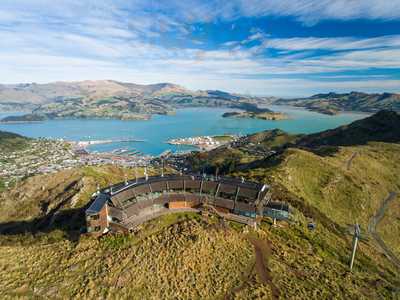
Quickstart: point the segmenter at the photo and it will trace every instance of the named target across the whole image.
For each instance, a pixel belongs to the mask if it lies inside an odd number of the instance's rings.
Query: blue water
[[[168,145],[164,142],[172,138],[205,135],[230,134],[246,134],[264,130],[278,128],[291,133],[311,133],[333,128],[366,117],[368,114],[358,113],[345,113],[335,116],[329,116],[296,108],[279,106],[270,106],[271,109],[289,114],[291,120],[275,121],[270,121],[251,119],[222,118],[222,114],[229,110],[224,108],[198,108],[178,109],[175,116],[156,115],[149,121],[130,121],[97,119],[85,120],[80,119],[62,120],[51,120],[39,123],[1,124],[0,129],[17,133],[30,137],[62,138],[68,140],[77,141],[81,140],[130,139],[145,140],[145,142],[130,142],[92,145],[89,150],[102,152],[122,148],[131,150],[135,149],[147,154],[157,155],[168,149],[173,151],[189,149],[188,147]],[[0,114],[0,118],[10,114]]]

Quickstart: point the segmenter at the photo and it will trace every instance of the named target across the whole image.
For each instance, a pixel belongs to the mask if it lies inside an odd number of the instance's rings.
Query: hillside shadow
[[[27,221],[15,221],[0,223],[0,235],[9,236],[15,236],[25,234],[32,234],[33,236],[44,233],[51,233],[52,231],[59,230],[63,231],[67,239],[72,242],[78,242],[82,233],[84,232],[85,224],[85,213],[86,207],[70,209],[60,211],[53,215],[48,215],[40,217]]]
[[[371,142],[400,143],[400,115],[393,111],[385,111],[383,110],[369,117],[354,122],[348,125],[341,126],[336,128],[312,134],[306,135],[296,143],[298,148],[302,148],[305,150],[310,151],[321,156],[331,156],[338,152],[339,147],[366,145]]]

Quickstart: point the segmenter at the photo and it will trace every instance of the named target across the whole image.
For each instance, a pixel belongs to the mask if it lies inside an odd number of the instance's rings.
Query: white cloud
[[[327,18],[343,19],[361,17],[384,19],[397,18],[398,11],[394,10],[390,13],[386,10],[400,0],[392,0],[390,4],[380,3],[380,8],[373,11],[360,1],[351,1],[347,8],[358,7],[358,12],[336,12],[343,5],[343,1],[287,1],[246,1],[246,5],[241,1],[174,1],[170,2],[109,0],[95,1],[62,0],[53,2],[41,0],[34,1],[22,0],[15,1],[3,0],[0,16],[0,39],[3,43],[0,49],[0,82],[13,82],[97,79],[112,79],[142,83],[149,83],[171,81],[196,89],[218,88],[236,92],[250,91],[259,94],[305,93],[307,89],[339,88],[370,89],[374,86],[384,89],[393,89],[398,82],[387,78],[360,81],[348,80],[344,83],[300,79],[303,74],[313,74],[323,72],[340,72],[350,70],[367,70],[371,68],[400,68],[400,35],[368,38],[337,37],[333,38],[299,37],[282,39],[269,37],[257,28],[251,31],[251,35],[242,44],[238,41],[225,42],[219,49],[203,50],[204,45],[192,40],[197,49],[161,43],[167,33],[186,38],[191,23],[200,21],[233,20],[241,16],[291,15],[308,24]],[[254,79],[258,77],[295,75],[299,79]],[[335,54],[315,56],[308,55],[316,49],[331,50]],[[271,48],[279,50],[279,56],[261,55],[262,51]],[[258,41],[259,45],[247,49],[250,41]],[[377,8],[378,4],[367,0],[373,7]]]

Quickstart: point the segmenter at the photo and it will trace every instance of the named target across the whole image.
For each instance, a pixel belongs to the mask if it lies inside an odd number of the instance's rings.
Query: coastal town
[[[152,156],[129,152],[117,151],[100,153],[87,151],[80,142],[70,142],[62,140],[46,139],[41,138],[29,140],[27,147],[10,152],[0,152],[0,176],[3,187],[7,187],[24,178],[38,174],[53,173],[63,169],[69,169],[81,166],[86,166],[112,164],[126,167],[143,166],[148,165],[153,158]]]

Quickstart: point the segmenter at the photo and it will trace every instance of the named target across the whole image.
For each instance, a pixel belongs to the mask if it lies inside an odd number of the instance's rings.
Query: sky
[[[245,94],[290,97],[308,96],[316,93],[360,91],[369,92],[400,92],[400,0],[209,0],[160,0],[0,0],[0,83],[11,83],[69,81],[108,79],[143,84],[170,82],[195,90],[216,89]]]

